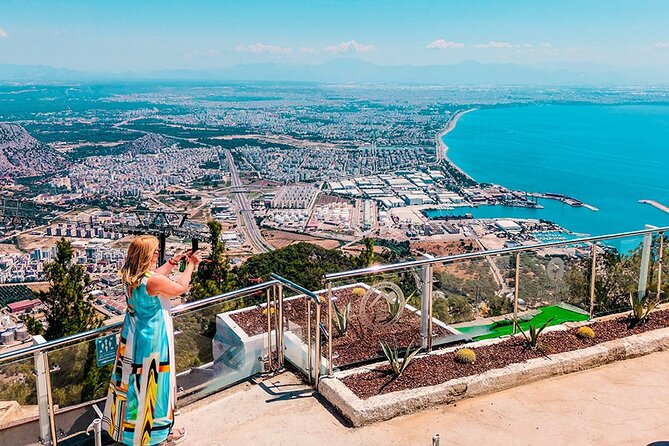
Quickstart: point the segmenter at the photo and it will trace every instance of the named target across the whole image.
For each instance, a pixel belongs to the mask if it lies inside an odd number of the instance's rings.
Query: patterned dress
[[[156,445],[166,440],[174,421],[176,382],[174,359],[174,346],[173,329],[169,300],[149,295],[146,290],[146,282],[152,273],[147,273],[139,285],[127,298],[127,310],[122,330],[106,403],[102,423],[113,439],[126,445]]]

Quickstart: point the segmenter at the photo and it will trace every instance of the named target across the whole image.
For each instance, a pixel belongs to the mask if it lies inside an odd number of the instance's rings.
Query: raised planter
[[[662,328],[601,343],[594,346],[552,355],[548,358],[540,357],[465,377],[450,380],[437,385],[421,387],[373,396],[366,399],[361,399],[339,379],[349,376],[387,367],[383,364],[341,372],[330,378],[322,379],[319,386],[319,392],[345,417],[355,426],[360,426],[389,419],[441,404],[449,404],[463,399],[498,391],[546,378],[588,369],[613,362],[669,349],[669,328]],[[503,342],[505,340],[485,340],[466,346],[473,348]],[[430,353],[430,355],[445,355],[453,352],[457,348],[450,348]],[[566,327],[552,327],[553,331],[566,330]]]

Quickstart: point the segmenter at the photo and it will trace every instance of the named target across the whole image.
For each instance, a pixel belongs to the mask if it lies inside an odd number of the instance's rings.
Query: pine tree
[[[46,264],[43,269],[50,286],[49,291],[39,291],[36,296],[45,303],[48,327],[44,336],[48,339],[55,339],[88,330],[100,326],[100,321],[96,316],[91,297],[87,290],[90,284],[90,277],[85,271],[82,265],[73,264],[72,260],[74,252],[71,243],[63,237],[57,244],[57,252],[55,260]]]
[[[188,299],[190,301],[194,301],[226,292],[236,288],[236,281],[230,270],[229,258],[226,253],[225,243],[221,241],[222,226],[217,220],[211,220],[208,224],[210,235],[211,254],[199,264],[198,270],[193,280]]]
[[[371,266],[375,258],[374,247],[375,243],[373,238],[365,237],[363,241],[365,248],[361,253],[356,263],[359,268],[365,268]]]

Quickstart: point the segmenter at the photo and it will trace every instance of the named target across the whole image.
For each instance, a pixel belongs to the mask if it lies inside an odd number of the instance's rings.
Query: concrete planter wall
[[[319,392],[345,417],[355,426],[360,426],[415,412],[433,406],[452,403],[462,399],[499,391],[546,378],[593,368],[616,361],[635,357],[669,349],[669,328],[664,328],[603,343],[584,349],[552,355],[548,358],[538,358],[496,369],[477,375],[455,379],[438,385],[406,390],[383,395],[374,396],[366,400],[360,399],[337,378],[368,371],[370,367],[341,372],[332,378],[320,380]],[[488,340],[470,345],[474,347],[500,342],[497,340]],[[430,354],[443,354],[456,349],[452,348]]]

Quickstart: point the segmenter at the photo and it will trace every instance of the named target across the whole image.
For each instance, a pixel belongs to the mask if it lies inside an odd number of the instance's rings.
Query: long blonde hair
[[[129,247],[125,262],[119,273],[123,282],[132,289],[136,288],[140,283],[144,275],[151,270],[154,251],[158,247],[159,243],[157,238],[150,235],[142,235],[133,240]]]

